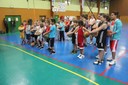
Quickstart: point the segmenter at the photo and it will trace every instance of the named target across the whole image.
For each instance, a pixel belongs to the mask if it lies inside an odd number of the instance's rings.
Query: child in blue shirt
[[[44,35],[48,34],[49,32],[49,39],[50,51],[51,53],[55,53],[54,47],[54,43],[56,34],[56,30],[55,19],[51,19],[50,22],[51,26],[49,31],[43,34]]]

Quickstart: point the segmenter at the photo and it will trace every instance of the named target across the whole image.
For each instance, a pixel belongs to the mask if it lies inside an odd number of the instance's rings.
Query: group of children
[[[40,49],[42,49],[44,47],[44,43],[47,42],[48,42],[48,46],[49,46],[48,50],[52,53],[55,53],[54,48],[54,39],[56,35],[56,30],[55,19],[50,19],[52,20],[48,20],[44,22],[39,21],[35,21],[33,25],[27,24],[26,20],[25,22],[24,20],[22,24],[21,22],[21,24],[18,29],[19,29],[20,33],[20,37],[22,40],[21,44],[23,45],[26,44],[26,43],[32,45],[30,46],[35,46]]]
[[[82,15],[81,18],[82,19],[78,21],[74,21],[74,26],[67,34],[67,35],[71,35],[72,33],[72,40],[74,47],[73,51],[71,51],[75,53],[77,52],[76,49],[77,51],[77,46],[79,46],[80,51],[80,55],[79,53],[78,58],[82,59],[83,57],[84,59],[84,45],[86,45],[87,41],[86,43],[86,39],[88,35],[89,34],[86,34],[87,31],[90,35],[90,39],[91,43],[89,44],[92,44],[92,40],[94,36],[96,39],[96,47],[97,47],[99,52],[97,56],[95,57],[98,58],[95,62],[94,60],[94,64],[99,65],[101,65],[103,63],[104,59],[104,54],[105,54],[107,50],[107,46],[108,42],[110,45],[111,53],[112,53],[112,57],[111,57],[106,60],[110,61],[109,65],[114,65],[116,62],[115,58],[116,54],[116,53],[118,42],[120,38],[122,26],[122,23],[118,17],[119,17],[119,13],[117,12],[113,12],[110,18],[108,15],[104,14],[99,14],[97,20],[92,19],[94,18],[94,17],[89,21],[86,15]],[[110,38],[110,42],[109,42],[109,38]],[[91,24],[90,22],[91,20]]]
[[[78,58],[82,59],[85,57],[84,54],[84,47],[85,47],[87,42],[86,38],[87,38],[89,34],[91,43],[89,44],[92,44],[92,40],[94,36],[96,39],[96,45],[98,49],[99,52],[96,61],[94,61],[94,64],[100,65],[103,63],[104,57],[105,52],[107,48],[108,38],[110,38],[110,48],[112,53],[112,57],[107,59],[107,60],[112,61],[108,64],[110,65],[114,65],[116,63],[115,59],[117,46],[120,36],[122,27],[122,23],[118,17],[119,13],[117,12],[113,12],[111,15],[111,19],[108,15],[104,14],[99,14],[97,20],[92,16],[89,21],[87,15],[81,15],[81,16],[80,20],[74,19],[71,21],[66,23],[65,25],[64,20],[62,17],[57,23],[54,19],[47,20],[43,22],[38,21],[34,22],[34,25],[26,25],[26,24],[24,21],[19,28],[20,32],[20,35],[22,39],[22,43],[23,45],[26,41],[27,38],[27,43],[31,44],[33,46],[35,45],[40,48],[43,48],[45,40],[46,42],[47,40],[49,48],[48,49],[51,53],[55,53],[54,46],[57,30],[59,30],[59,40],[62,41],[62,40],[65,41],[64,34],[66,33],[67,36],[71,36],[72,37],[72,41],[73,47],[72,53],[77,53],[78,48],[80,49],[80,53],[78,56]],[[26,37],[26,38],[25,37],[23,33],[25,33]],[[108,32],[108,30],[111,30],[111,32]]]

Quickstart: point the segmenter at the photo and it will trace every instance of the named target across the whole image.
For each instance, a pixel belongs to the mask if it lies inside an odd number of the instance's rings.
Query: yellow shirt
[[[24,26],[19,26],[18,30],[20,31],[20,38],[23,39],[25,38],[24,30]]]

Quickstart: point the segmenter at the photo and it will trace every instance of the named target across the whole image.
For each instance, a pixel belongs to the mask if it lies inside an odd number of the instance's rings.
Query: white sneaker
[[[104,55],[108,54],[106,53],[108,52],[104,52]]]
[[[103,63],[98,60],[97,60],[92,63],[96,65],[101,65],[101,63]]]
[[[108,48],[111,46],[107,45]]]
[[[106,61],[112,61],[112,58],[110,57],[106,59],[108,60]]]
[[[85,56],[83,55],[81,55],[82,60]]]
[[[116,64],[116,62],[117,61],[113,60],[108,64],[111,66]]]
[[[80,54],[76,57],[80,58],[81,54]]]
[[[99,55],[97,55],[96,58],[99,59]]]
[[[94,43],[92,42],[90,42],[90,45]]]
[[[82,59],[82,55],[81,56],[80,54],[79,59]]]
[[[81,54],[80,53],[77,57],[80,59],[83,59],[85,56]]]

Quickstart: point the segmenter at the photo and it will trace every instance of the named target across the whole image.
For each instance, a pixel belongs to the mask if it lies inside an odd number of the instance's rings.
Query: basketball
[[[107,30],[107,36],[112,36],[112,32],[113,33],[111,30]]]
[[[89,37],[90,35],[90,33],[86,31],[85,33],[84,31],[84,37]]]

